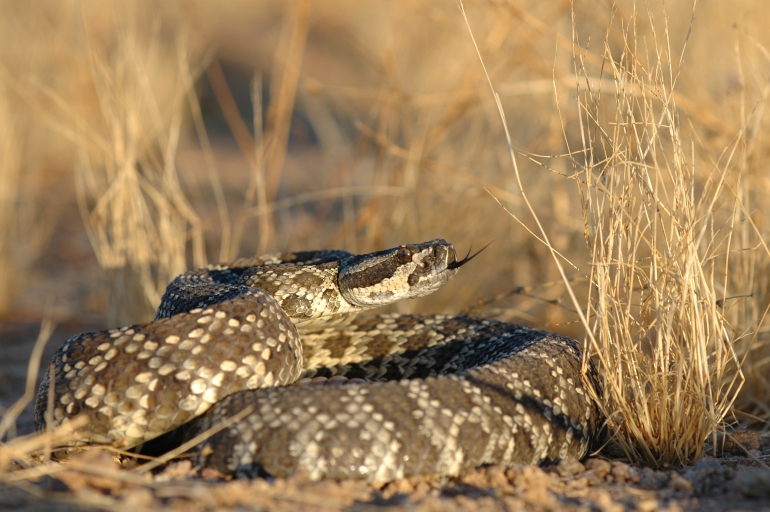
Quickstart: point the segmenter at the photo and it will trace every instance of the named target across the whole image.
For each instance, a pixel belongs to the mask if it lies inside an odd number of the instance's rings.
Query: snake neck
[[[298,328],[306,331],[333,326],[339,327],[346,324],[359,312],[390,304],[403,299],[420,297],[431,293],[451,280],[457,273],[455,248],[441,238],[424,243],[402,245],[391,249],[359,256],[349,255],[324,262],[315,262],[311,266],[303,262],[254,267],[245,271],[240,279],[243,284],[261,289],[273,295]]]
[[[216,265],[182,274],[169,285],[155,319],[165,318],[196,308],[208,306],[259,290],[269,293],[277,300],[282,309],[300,331],[311,332],[324,328],[344,326],[359,312],[390,304],[400,300],[424,296],[438,289],[453,278],[464,260],[458,263],[454,246],[441,238],[424,243],[402,245],[391,249],[363,255],[355,255],[342,251],[312,251],[290,254],[275,254],[242,259],[228,264]]]
[[[349,302],[341,292],[338,283],[340,261],[325,263],[312,265],[296,264],[286,264],[271,266],[255,267],[242,274],[242,283],[250,287],[258,288],[271,294],[278,302],[283,310],[298,328],[312,329],[314,324],[327,326],[331,323],[344,323],[346,318],[368,308],[364,308]]]

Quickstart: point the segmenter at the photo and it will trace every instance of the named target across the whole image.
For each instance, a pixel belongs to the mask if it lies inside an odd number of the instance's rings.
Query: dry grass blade
[[[8,104],[7,94],[3,87],[0,91],[0,312],[5,312],[11,303],[14,277],[17,267],[14,255],[14,248],[20,240],[13,236],[16,231],[17,211],[17,205],[20,183],[20,150],[14,127],[14,120]]]
[[[33,186],[37,173],[30,163],[25,160],[25,139],[29,130],[19,118],[19,114],[13,109],[13,92],[0,81],[0,313],[4,313],[11,309],[16,290],[23,282],[23,273],[42,252],[54,227],[54,223],[49,219],[40,219],[36,209],[36,201],[33,196]]]
[[[284,48],[279,47],[275,57],[274,70],[275,76],[280,76],[280,80],[272,83],[271,90],[271,100],[267,115],[265,158],[267,196],[270,201],[275,198],[281,174],[286,157],[291,121],[309,26],[309,19],[313,0],[298,0],[293,15],[286,17],[283,29],[286,46],[285,54],[280,51]]]
[[[505,211],[547,247],[563,281],[566,285],[566,289],[582,323],[588,328],[587,319],[583,313],[576,295],[571,286],[560,260],[561,255],[551,243],[547,233],[528,197],[523,185],[510,134],[500,98],[495,90],[485,66],[471,29],[462,1],[459,2],[461,11],[486,77],[502,122],[512,166],[520,194],[539,231],[539,236],[531,231],[520,219],[510,212]],[[593,386],[587,386],[587,389],[591,390]],[[594,341],[589,330],[589,337]]]
[[[201,443],[212,436],[246,417],[254,411],[253,406],[248,406],[232,416],[227,418],[213,427],[200,434],[154,460],[143,465],[137,468],[136,472],[140,474],[145,473],[168,462]]]
[[[84,416],[79,416],[72,420],[58,426],[51,431],[40,434],[34,434],[16,438],[7,443],[0,445],[0,481],[6,482],[26,480],[66,468],[60,464],[50,465],[41,465],[34,461],[33,457],[39,457],[47,452],[50,447],[62,446],[75,439],[80,435],[77,431],[88,424],[88,418]],[[26,469],[8,472],[8,466],[13,459],[25,463]]]

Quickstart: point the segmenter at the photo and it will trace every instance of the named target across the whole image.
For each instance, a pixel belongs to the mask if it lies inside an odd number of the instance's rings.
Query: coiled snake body
[[[378,482],[418,474],[454,475],[485,463],[534,463],[571,456],[581,458],[600,440],[602,419],[592,397],[602,395],[598,376],[576,341],[555,334],[487,319],[437,315],[378,315],[357,317],[355,313],[398,300],[426,295],[449,281],[468,258],[458,262],[453,245],[440,239],[364,255],[335,251],[304,252],[244,259],[183,274],[169,284],[154,322],[72,337],[57,352],[36,396],[36,423],[39,429],[63,423],[82,413],[90,419],[74,444],[107,444],[128,450],[183,425],[189,440],[213,427],[218,431],[194,448],[197,463],[229,475],[269,474],[283,477],[302,469],[313,478],[360,478]],[[305,377],[340,375],[356,380],[341,386],[285,387]]]

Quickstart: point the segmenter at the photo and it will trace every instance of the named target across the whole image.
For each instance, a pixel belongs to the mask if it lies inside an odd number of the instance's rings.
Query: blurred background
[[[23,393],[28,361],[42,319],[57,325],[43,356],[44,365],[57,346],[74,333],[149,320],[168,281],[186,269],[259,253],[333,247],[359,253],[441,237],[453,242],[461,253],[494,242],[450,284],[430,297],[393,306],[399,312],[472,312],[584,338],[584,333],[547,248],[529,230],[537,230],[519,191],[498,111],[457,2],[446,0],[145,1],[40,0],[31,2],[2,1],[0,7],[0,406],[6,407]],[[584,298],[591,269],[576,166],[584,160],[585,122],[577,101],[586,89],[611,98],[616,88],[609,60],[626,54],[642,63],[666,59],[679,117],[676,121],[703,181],[727,158],[742,174],[748,212],[760,233],[767,233],[770,175],[765,168],[770,142],[765,108],[770,88],[770,8],[764,0],[718,1],[672,2],[603,1],[467,0],[464,9],[505,114],[525,191],[554,247],[567,259],[566,273],[579,296]],[[762,414],[760,394],[764,380],[745,387],[745,402]],[[766,369],[770,350],[751,354],[757,375]],[[740,293],[765,296],[762,279]],[[21,432],[31,429],[28,413],[18,421]]]

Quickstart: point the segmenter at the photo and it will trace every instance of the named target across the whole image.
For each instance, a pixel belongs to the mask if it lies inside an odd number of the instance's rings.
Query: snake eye
[[[412,252],[405,246],[400,246],[396,252],[396,256],[399,262],[404,263],[411,261],[412,256]]]

